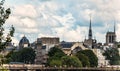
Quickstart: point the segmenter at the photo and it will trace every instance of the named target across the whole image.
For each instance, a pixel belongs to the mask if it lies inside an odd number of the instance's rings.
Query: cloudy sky
[[[31,42],[35,41],[38,37],[49,36],[61,37],[60,38],[60,40],[71,41],[82,41],[86,38],[88,37],[88,33],[89,19],[90,19],[89,15],[92,14],[92,22],[93,38],[95,38],[99,41],[97,42],[105,42],[105,35],[107,31],[113,31],[114,20],[116,21],[116,25],[117,39],[119,42],[120,38],[120,15],[120,0],[6,0],[5,4],[4,4],[6,8],[10,7],[12,11],[12,13],[6,23],[6,25],[7,29],[10,25],[14,25],[16,32],[15,30],[15,34],[13,40],[14,43],[18,43],[22,36],[25,35],[29,40]]]

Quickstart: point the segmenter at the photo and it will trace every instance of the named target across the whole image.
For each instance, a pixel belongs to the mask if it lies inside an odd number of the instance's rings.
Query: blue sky
[[[30,41],[31,42],[36,41],[37,37],[50,36],[60,37],[61,41],[63,40],[68,41],[80,41],[80,42],[84,40],[86,35],[86,39],[88,37],[88,33],[89,19],[90,19],[89,15],[92,14],[92,23],[93,37],[95,37],[98,41],[99,42],[105,42],[105,35],[107,31],[113,31],[114,20],[116,21],[116,25],[117,39],[119,42],[120,36],[119,32],[120,32],[119,26],[120,28],[120,10],[119,1],[117,0],[76,0],[6,0],[5,5],[6,7],[10,7],[12,11],[12,13],[10,17],[7,21],[7,26],[10,25],[14,25],[16,29],[15,36],[13,39],[13,42],[18,43],[22,36],[25,35]]]

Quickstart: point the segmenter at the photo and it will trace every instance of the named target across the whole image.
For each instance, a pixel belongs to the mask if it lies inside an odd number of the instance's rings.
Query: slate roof
[[[60,46],[63,48],[71,48],[73,46],[73,42],[61,42]]]

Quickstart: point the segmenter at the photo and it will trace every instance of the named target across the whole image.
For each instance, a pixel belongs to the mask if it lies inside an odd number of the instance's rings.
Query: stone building
[[[114,26],[114,31],[113,32],[109,32],[109,30],[106,34],[106,45],[111,46],[113,46],[116,42],[116,34],[115,27],[115,23]]]
[[[48,52],[50,48],[54,47],[54,46],[59,44],[59,42],[60,42],[58,37],[40,37],[42,38],[37,38],[41,40],[42,44],[42,45],[46,46],[46,51]]]
[[[48,58],[45,48],[46,50],[46,46],[44,46],[42,45],[42,41],[39,39],[37,39],[36,47],[37,45],[35,52],[36,50],[36,56],[35,63],[38,64],[45,64],[47,62],[47,58]]]
[[[109,61],[108,59],[107,61],[105,56],[103,56],[104,50],[100,49],[92,49],[93,53],[94,52],[98,59],[98,67],[100,67],[104,66],[109,65]]]
[[[60,43],[60,46],[65,54],[68,55],[74,54],[81,50],[86,50],[87,49],[83,44],[82,42],[66,42],[64,41]]]
[[[46,64],[48,57],[47,55],[50,48],[54,47],[54,46],[59,44],[59,38],[55,37],[41,37],[43,38],[38,38],[37,40],[36,47],[35,51],[36,49],[36,56],[35,63],[38,64]]]

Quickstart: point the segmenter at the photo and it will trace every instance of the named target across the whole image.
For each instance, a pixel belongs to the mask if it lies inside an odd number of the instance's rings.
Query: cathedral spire
[[[88,38],[91,39],[92,39],[92,32],[91,21],[91,13],[90,16],[90,20],[89,31]]]
[[[116,23],[114,19],[114,33],[116,33]]]

